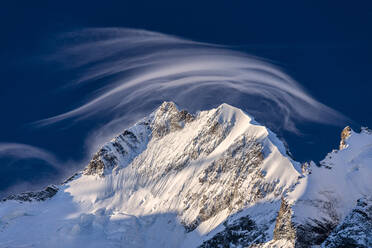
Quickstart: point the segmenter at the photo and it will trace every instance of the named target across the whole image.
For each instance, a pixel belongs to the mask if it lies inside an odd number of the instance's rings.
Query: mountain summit
[[[51,186],[41,192],[31,192],[6,198],[0,204],[0,247],[137,247],[310,247],[318,244],[327,247],[339,247],[344,244],[357,244],[359,248],[372,246],[371,234],[372,184],[372,134],[367,128],[358,133],[348,129],[348,134],[343,136],[339,150],[334,150],[317,166],[313,161],[302,165],[290,157],[284,145],[277,136],[241,110],[226,104],[208,111],[201,111],[194,115],[179,109],[173,102],[164,102],[158,109],[102,146],[85,168],[59,186]]]

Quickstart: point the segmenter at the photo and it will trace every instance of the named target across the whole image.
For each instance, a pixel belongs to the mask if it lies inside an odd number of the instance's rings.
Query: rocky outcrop
[[[346,148],[346,140],[351,134],[352,129],[348,126],[346,126],[341,133],[341,142],[340,140],[339,150],[341,150],[345,148]]]
[[[102,177],[116,167],[124,167],[130,163],[133,159],[145,149],[151,133],[150,122],[146,119],[136,124],[134,127],[133,127],[125,131],[116,137],[106,144],[95,154],[94,154],[92,159],[82,173],[85,175],[97,175]]]
[[[190,209],[199,209],[199,214],[191,223],[186,225],[187,230],[191,231],[197,227],[199,223],[204,221],[214,216],[221,211],[227,209],[231,212],[237,211],[250,203],[253,203],[261,199],[267,194],[272,192],[276,189],[274,184],[270,184],[263,181],[263,173],[260,167],[264,158],[262,152],[262,145],[251,138],[247,136],[242,136],[218,159],[214,160],[202,173],[199,177],[200,189],[196,192],[188,192],[184,201],[184,211],[186,212]],[[244,184],[246,180],[252,182],[248,185]],[[221,186],[226,189],[221,191]]]
[[[225,229],[215,235],[210,239],[204,242],[199,248],[211,248],[222,247],[220,248],[229,247],[248,247],[257,243],[261,243],[265,241],[266,231],[267,227],[258,226],[249,216],[245,216],[231,222],[225,221],[223,225]]]
[[[372,247],[372,198],[362,198],[357,201],[357,205],[351,212],[332,232],[322,244],[322,247],[332,248],[341,247],[354,247],[365,248]]]
[[[286,240],[290,243],[294,245],[294,244],[296,237],[296,230],[292,222],[292,211],[291,207],[286,200],[282,196],[282,199],[280,209],[277,217],[275,226],[273,239],[276,240]]]
[[[133,127],[125,131],[121,134],[117,136],[110,142],[105,145],[95,154],[83,173],[86,175],[98,175],[102,177],[108,172],[117,166],[124,167],[129,164],[134,158],[144,150],[148,142],[152,137],[157,138],[161,138],[172,132],[182,129],[185,124],[193,121],[194,117],[185,110],[179,111],[176,105],[172,102],[164,102],[154,113],[137,124]]]
[[[303,224],[296,226],[296,230],[295,247],[302,248],[317,246],[321,245],[324,241],[330,234],[337,225],[337,221],[326,219],[317,219],[311,218],[313,219],[309,219]]]
[[[106,151],[101,149],[100,151],[95,154],[94,154],[92,159],[84,170],[83,174],[84,173],[86,175],[98,175],[103,176],[105,167],[103,160],[101,158],[102,154],[103,156],[105,152]]]
[[[175,103],[171,102],[165,102],[156,110],[154,118],[151,123],[152,135],[157,138],[161,138],[169,133],[183,128],[185,124],[190,122],[194,120],[193,116],[185,110],[179,111]]]
[[[40,201],[44,201],[54,196],[58,191],[58,187],[54,185],[50,185],[43,190],[34,192],[26,192],[15,195],[11,195],[3,199],[2,200],[2,201],[13,200],[23,202]]]
[[[306,162],[301,164],[301,171],[303,176],[311,174],[311,170],[313,166],[316,166],[314,162],[312,161],[308,162]]]
[[[276,221],[273,237],[274,241],[285,240],[288,247],[304,248],[318,246],[324,242],[339,223],[340,219],[335,210],[332,201],[313,201],[306,203],[316,206],[319,210],[324,212],[329,217],[319,219],[311,218],[307,219],[302,223],[295,223],[292,219],[293,215],[293,211],[290,204],[288,204],[287,200],[283,197]]]

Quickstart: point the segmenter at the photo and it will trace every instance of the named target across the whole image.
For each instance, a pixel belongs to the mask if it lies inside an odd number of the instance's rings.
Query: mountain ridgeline
[[[0,204],[0,247],[148,247],[307,247],[372,247],[372,132],[365,127],[358,134],[348,127],[342,132],[339,149],[331,152],[317,165],[311,161],[302,165],[291,158],[285,146],[275,134],[239,109],[226,104],[210,110],[191,114],[184,110],[179,110],[173,102],[165,102],[152,113],[105,144],[99,149],[87,166],[60,185],[52,185],[41,191],[8,196]]]

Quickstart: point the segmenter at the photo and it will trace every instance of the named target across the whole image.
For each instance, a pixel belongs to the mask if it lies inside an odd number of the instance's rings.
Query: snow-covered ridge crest
[[[127,135],[120,135],[101,148],[100,160],[104,162],[105,168],[113,168],[116,176],[108,174],[115,182],[113,192],[126,192],[125,196],[128,207],[138,209],[136,194],[145,194],[136,190],[138,187],[149,190],[149,197],[163,198],[160,205],[154,209],[167,207],[174,211],[179,213],[181,221],[190,232],[203,222],[218,215],[222,211],[228,211],[224,215],[229,214],[265,198],[270,199],[277,199],[296,181],[299,174],[294,168],[293,163],[285,154],[285,149],[283,145],[274,134],[237,108],[224,104],[215,109],[200,112],[195,117],[184,111],[179,111],[174,103],[165,102],[147,118],[124,132],[124,134],[131,133],[131,141],[141,140],[137,146],[128,140]],[[106,199],[107,195],[98,195],[95,201]],[[91,171],[92,161],[85,171]],[[227,189],[221,192],[221,188]],[[152,212],[155,206],[151,206]],[[132,147],[141,148],[136,150]],[[225,200],[215,202],[219,199]],[[214,227],[210,226],[206,230]]]
[[[180,111],[174,102],[165,102],[160,106],[151,114],[140,121],[114,138],[109,142],[103,145],[95,155],[84,171],[84,174],[89,175],[96,174],[102,176],[114,167],[125,167],[138,155],[145,149],[149,141],[153,138],[158,139],[163,137],[169,133],[182,129],[188,123],[192,122],[196,117],[184,110]],[[217,131],[213,129],[221,128],[224,129],[224,132],[229,132],[229,126],[234,120],[236,110],[247,117],[248,115],[239,109],[233,107],[227,104],[222,104],[216,109],[210,111],[216,111],[217,118],[208,120],[209,124],[213,122],[211,128],[211,132]],[[264,134],[268,139],[272,145],[276,146],[279,152],[286,156],[286,149],[283,143],[271,131],[255,122],[252,117],[248,117],[250,122],[260,127],[265,132]],[[296,166],[298,170],[298,164],[292,161]]]
[[[281,197],[296,184],[300,176],[299,165],[286,155],[285,145],[269,130],[260,125],[244,112],[225,103],[214,109],[200,112],[194,116],[184,111],[179,111],[174,103],[165,102],[151,114],[104,145],[94,157],[84,171],[62,185],[55,196],[44,202],[19,205],[13,201],[6,201],[0,208],[0,216],[14,216],[13,211],[18,210],[16,217],[7,217],[8,223],[0,234],[0,239],[13,245],[34,244],[37,234],[13,238],[12,234],[20,227],[16,224],[26,221],[29,226],[40,225],[46,227],[41,231],[48,234],[39,247],[61,247],[60,240],[69,240],[68,247],[74,247],[84,241],[96,247],[154,247],[154,243],[161,247],[196,247],[213,237],[214,233],[221,229],[223,221],[230,220],[226,225],[230,228],[236,228],[237,223],[243,223],[247,229],[257,228],[255,234],[245,239],[241,245],[247,245],[251,242],[263,242],[271,238]],[[45,208],[50,209],[47,214],[39,210]],[[220,242],[217,237],[213,242]],[[202,247],[208,247],[208,242]]]
[[[160,138],[171,132],[182,128],[187,123],[193,120],[193,116],[185,110],[179,111],[177,106],[172,102],[165,102],[147,117],[137,123],[114,138],[109,142],[102,146],[92,159],[84,171],[84,175],[91,175],[96,174],[102,176],[110,170],[114,168],[123,167],[127,166],[130,162],[146,148],[147,144],[152,137]]]
[[[275,238],[290,240],[298,247],[311,247],[315,245],[322,245],[328,248],[329,240],[329,235],[335,230],[342,233],[341,229],[347,227],[342,226],[342,222],[353,210],[361,199],[372,197],[372,132],[367,128],[362,128],[360,133],[355,132],[349,127],[345,127],[341,134],[340,149],[331,152],[321,161],[319,167],[313,162],[308,163],[307,173],[305,173],[296,186],[283,200],[284,203],[279,215],[283,218],[278,221],[284,223],[286,227],[289,231],[286,234]],[[372,239],[362,242],[372,245]],[[358,240],[349,240],[346,242],[354,242],[358,243]],[[372,220],[369,220],[368,225],[372,225]],[[337,243],[342,241],[333,240],[332,242]],[[366,235],[366,233],[360,233],[361,236]],[[359,247],[370,247],[368,245]],[[339,234],[332,234],[335,237]]]

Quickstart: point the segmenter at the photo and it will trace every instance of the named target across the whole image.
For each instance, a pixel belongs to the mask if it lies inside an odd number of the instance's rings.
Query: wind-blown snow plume
[[[95,116],[111,115],[111,124],[116,123],[124,124],[136,119],[132,114],[143,115],[149,112],[162,101],[169,100],[177,102],[181,107],[186,106],[192,111],[213,107],[225,102],[243,109],[254,116],[261,122],[275,130],[282,129],[296,132],[296,122],[308,121],[327,124],[342,125],[346,119],[343,115],[312,98],[300,85],[279,69],[263,60],[226,47],[196,42],[158,33],[145,31],[119,28],[100,28],[96,29],[86,29],[63,36],[65,47],[51,59],[61,61],[67,69],[79,69],[81,76],[67,88],[85,87],[89,84],[90,90],[95,89],[94,94],[79,106],[65,113],[38,122],[39,125],[46,125],[71,118],[79,120]]]

